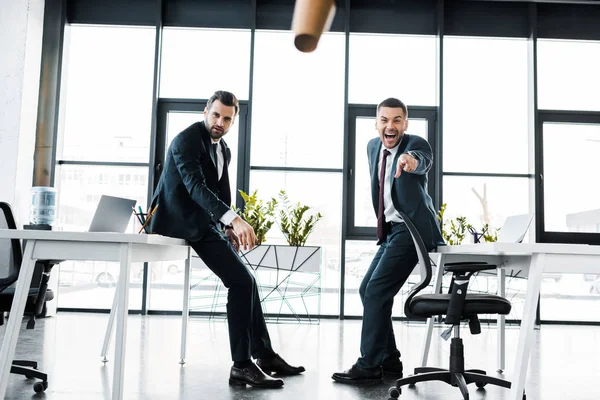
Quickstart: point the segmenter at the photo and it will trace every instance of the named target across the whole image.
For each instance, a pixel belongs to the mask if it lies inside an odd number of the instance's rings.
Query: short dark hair
[[[223,105],[232,107],[231,106],[235,107],[235,115],[237,115],[239,111],[239,107],[238,100],[234,94],[230,92],[226,91],[219,90],[212,95],[208,101],[206,106],[209,111],[212,105],[216,100],[220,101]]]
[[[408,110],[406,105],[400,100],[396,98],[388,98],[384,100],[377,106],[377,113],[379,113],[380,108],[384,107],[393,108],[400,108],[403,110],[404,116],[406,119],[408,116]]]

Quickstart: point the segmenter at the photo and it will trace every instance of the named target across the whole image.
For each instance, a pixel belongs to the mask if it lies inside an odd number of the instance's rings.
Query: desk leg
[[[189,306],[190,286],[191,264],[191,246],[188,249],[188,256],[186,260],[185,266],[184,279],[184,293],[182,313],[182,334],[181,341],[180,360],[180,364],[185,364],[187,338],[187,334],[189,314]]]
[[[423,367],[427,366],[428,355],[429,353],[431,342],[433,330],[433,318],[428,318],[426,325],[426,335],[423,347],[422,357],[421,362],[421,366]],[[443,263],[443,254],[438,254],[435,261],[437,265],[436,274],[434,278],[433,287],[433,293],[440,293],[441,289],[443,273],[444,272]]]
[[[542,275],[546,258],[546,254],[534,254],[531,259],[526,292],[523,315],[519,335],[519,340],[518,344],[510,394],[508,399],[513,400],[522,400],[523,396],[531,347],[534,339],[534,326]]]
[[[0,353],[0,399],[4,399],[7,387],[10,372],[15,352],[20,328],[23,321],[23,315],[35,266],[35,260],[32,258],[36,240],[28,240],[26,244],[18,279],[12,304],[10,311],[10,315]]]
[[[497,352],[498,372],[503,372],[505,369],[505,348],[506,342],[505,319],[505,315],[498,315],[497,326],[497,339],[498,337]],[[506,270],[500,267],[497,271],[497,275],[498,295],[502,297],[506,297]]]
[[[132,255],[132,248],[131,244],[121,244],[120,249],[120,266],[119,283],[117,287],[118,298],[117,313],[116,339],[115,346],[115,360],[113,382],[113,400],[121,400],[123,397],[123,386],[127,327],[128,306],[129,284],[129,277]]]
[[[107,362],[108,360],[107,355],[113,328],[115,316],[118,305],[118,299],[120,283],[118,279],[116,288],[112,306],[109,317],[108,324],[102,349],[101,356],[101,362]]]

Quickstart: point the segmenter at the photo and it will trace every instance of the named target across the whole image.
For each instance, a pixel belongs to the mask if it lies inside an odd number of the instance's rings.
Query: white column
[[[2,60],[0,66],[0,200],[8,202],[13,206],[19,224],[28,223],[28,209],[33,170],[33,158],[36,130],[41,58],[44,8],[44,0],[3,0],[0,9],[0,53]]]

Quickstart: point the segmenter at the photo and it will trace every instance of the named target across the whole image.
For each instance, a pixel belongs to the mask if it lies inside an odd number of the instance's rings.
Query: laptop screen
[[[102,195],[89,228],[88,232],[109,232],[124,233],[128,225],[133,212],[136,202],[135,200],[104,195]]]
[[[532,220],[533,216],[529,214],[524,214],[520,215],[511,216],[507,217],[502,227],[498,233],[498,242],[511,243],[518,243],[522,242],[529,227]]]

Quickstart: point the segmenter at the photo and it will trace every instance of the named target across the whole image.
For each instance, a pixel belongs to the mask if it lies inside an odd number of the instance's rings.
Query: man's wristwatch
[[[231,225],[225,225],[224,229],[226,230],[231,229],[233,229],[233,226]]]

